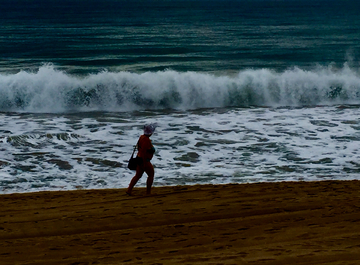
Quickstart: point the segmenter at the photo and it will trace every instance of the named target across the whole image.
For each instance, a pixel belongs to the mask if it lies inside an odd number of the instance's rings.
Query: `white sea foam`
[[[213,107],[284,106],[304,106],[346,104],[358,104],[360,97],[360,77],[357,69],[350,68],[346,63],[342,69],[336,69],[332,67],[319,67],[310,71],[296,68],[281,72],[275,72],[270,69],[254,70],[249,69],[241,71],[236,75],[218,75],[192,72],[179,72],[171,71],[138,73],[122,72],[103,72],[82,77],[71,75],[55,69],[52,65],[43,66],[36,73],[22,72],[10,75],[0,75],[0,110],[7,111],[46,112],[50,113],[88,111],[122,111],[152,109],[177,109],[182,110]]]
[[[2,193],[47,190],[90,188],[117,188],[126,187],[134,173],[126,168],[126,163],[141,132],[142,125],[150,121],[157,122],[159,126],[152,138],[157,151],[153,160],[156,170],[155,186],[189,184],[274,181],[295,180],[356,179],[360,170],[360,126],[358,106],[339,106],[333,107],[292,108],[207,109],[191,111],[149,111],[129,113],[45,114],[1,114],[1,135],[0,164],[1,168],[0,187]],[[145,186],[146,176],[139,181],[139,186]]]

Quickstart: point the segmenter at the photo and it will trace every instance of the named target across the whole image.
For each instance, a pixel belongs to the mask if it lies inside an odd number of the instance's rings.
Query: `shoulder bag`
[[[136,144],[133,151],[128,163],[128,168],[131,170],[136,170],[138,164],[138,160],[137,157],[134,157],[134,154],[138,144]]]

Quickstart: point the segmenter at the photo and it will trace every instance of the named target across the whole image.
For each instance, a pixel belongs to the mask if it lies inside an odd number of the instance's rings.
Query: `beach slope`
[[[145,196],[145,188],[134,188],[134,196],[127,196],[122,189],[63,191],[0,195],[0,264],[42,264],[46,265],[73,264],[287,264],[360,264],[360,181],[323,181],[321,182],[290,182],[247,184],[181,186],[169,187],[155,187],[152,196]]]

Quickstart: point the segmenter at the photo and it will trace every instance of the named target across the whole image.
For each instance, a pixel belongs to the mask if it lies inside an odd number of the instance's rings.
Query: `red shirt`
[[[150,139],[149,136],[145,135],[141,135],[138,142],[138,152],[137,156],[143,158],[145,162],[146,161],[150,161],[152,158],[155,151],[155,149],[152,144]]]

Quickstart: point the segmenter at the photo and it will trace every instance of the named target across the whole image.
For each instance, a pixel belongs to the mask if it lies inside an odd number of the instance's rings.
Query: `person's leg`
[[[147,195],[150,195],[151,193],[151,189],[154,179],[154,169],[153,165],[149,162],[147,162],[145,167],[145,171],[148,176],[147,181]]]
[[[133,177],[126,192],[129,195],[131,195],[133,187],[135,186],[138,181],[142,176],[144,172],[144,170],[142,166],[138,165],[137,167],[135,176]]]

